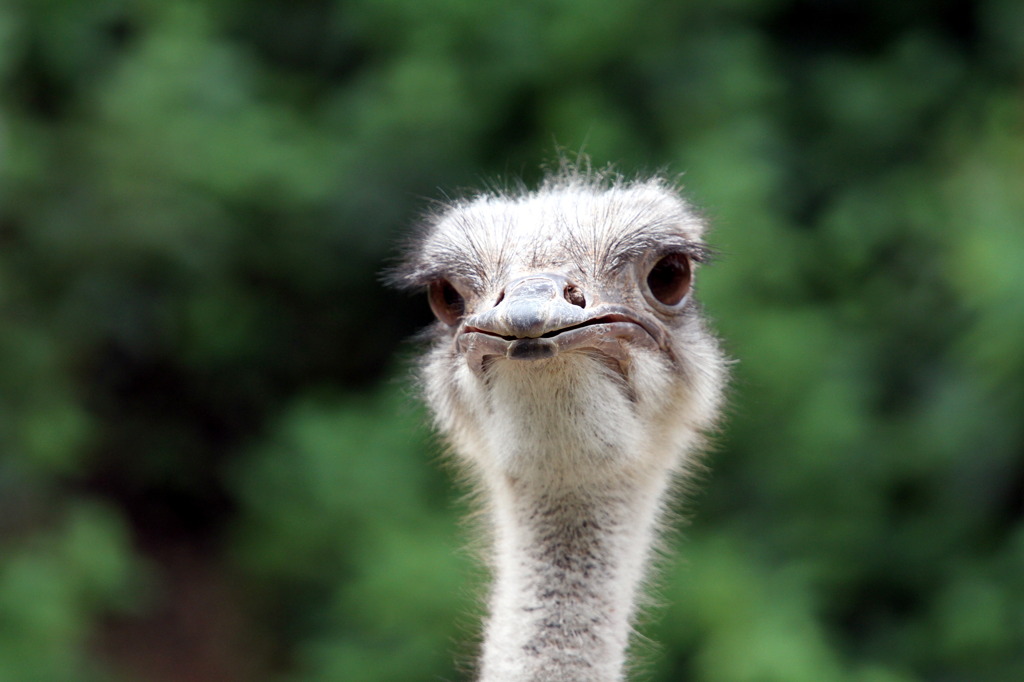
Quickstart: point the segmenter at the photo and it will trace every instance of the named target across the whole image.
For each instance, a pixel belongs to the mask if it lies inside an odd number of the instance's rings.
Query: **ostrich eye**
[[[651,295],[659,302],[668,306],[673,306],[681,302],[689,292],[692,278],[692,271],[689,258],[684,253],[674,252],[664,256],[654,264],[647,277],[646,282]]]
[[[428,298],[431,309],[439,320],[450,326],[454,326],[463,314],[465,310],[465,303],[462,296],[448,280],[443,279],[430,283],[428,290]]]

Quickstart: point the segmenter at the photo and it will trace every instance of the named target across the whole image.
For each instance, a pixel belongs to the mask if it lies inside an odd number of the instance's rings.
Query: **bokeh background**
[[[720,261],[702,272],[702,298],[737,362],[729,416],[701,490],[682,507],[692,522],[672,535],[655,608],[644,622],[638,680],[714,682],[1006,682],[1024,679],[1024,4],[1016,0],[690,0],[425,1],[421,0],[8,0],[0,5],[0,681],[157,682],[466,680],[483,577],[474,566],[471,535],[458,521],[468,506],[444,465],[408,382],[411,334],[431,320],[424,299],[386,290],[379,280],[402,235],[431,201],[466,188],[521,177],[533,183],[562,148],[630,173],[668,169],[711,218]]]

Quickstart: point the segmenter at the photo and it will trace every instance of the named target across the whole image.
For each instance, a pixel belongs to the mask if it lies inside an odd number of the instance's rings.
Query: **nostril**
[[[494,306],[496,306],[502,302],[504,300],[505,296],[505,292],[503,289],[499,294],[495,302],[494,301]]]
[[[563,290],[563,295],[566,301],[572,304],[582,308],[586,306],[586,301],[583,292],[576,286],[568,283]]]

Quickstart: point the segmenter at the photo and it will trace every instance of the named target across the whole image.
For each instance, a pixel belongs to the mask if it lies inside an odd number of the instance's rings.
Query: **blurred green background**
[[[385,290],[378,282],[403,233],[431,200],[494,180],[535,179],[562,146],[629,173],[669,169],[711,218],[720,261],[702,273],[702,297],[738,363],[728,422],[700,491],[680,508],[693,520],[672,538],[654,609],[643,625],[637,680],[715,682],[1006,682],[1024,679],[1024,4],[1016,0],[694,0],[690,1],[286,0],[8,0],[0,5],[0,681],[164,682],[465,680],[482,582],[461,517],[468,506],[443,466],[407,379],[411,335],[431,319],[424,300]]]

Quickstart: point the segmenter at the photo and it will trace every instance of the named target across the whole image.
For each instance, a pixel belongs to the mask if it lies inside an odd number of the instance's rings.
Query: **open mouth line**
[[[463,330],[463,333],[479,333],[509,341],[514,341],[526,338],[552,338],[563,333],[590,326],[623,322],[638,324],[637,321],[627,316],[618,314],[609,314],[592,318],[588,320],[576,324],[546,332],[538,337],[521,337],[509,335],[503,335],[476,327],[468,327]]]

